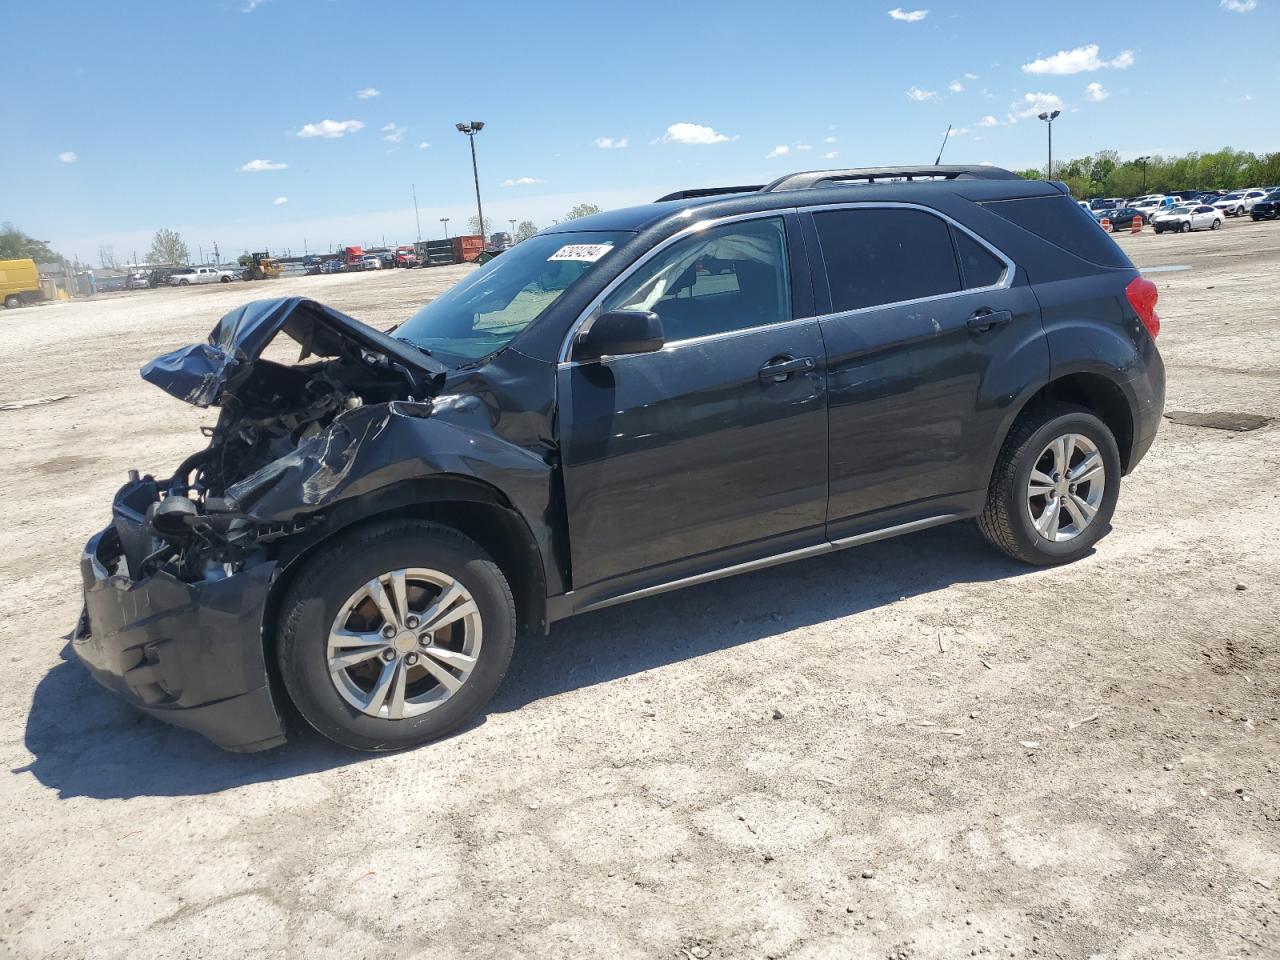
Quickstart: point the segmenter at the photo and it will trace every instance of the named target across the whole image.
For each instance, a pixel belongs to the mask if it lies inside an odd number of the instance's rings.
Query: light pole
[[[439,219],[443,226],[444,230],[444,238],[448,240],[448,229],[447,225],[450,219],[449,217],[443,217]]]
[[[1052,122],[1059,116],[1061,111],[1056,109],[1051,112],[1043,112],[1038,115],[1039,119],[1048,123],[1048,174],[1047,179],[1052,180]]]
[[[511,234],[512,242],[515,243],[516,227],[517,220],[513,218],[509,220],[511,228]]]
[[[418,206],[416,198],[416,185],[411,184],[411,192],[413,199],[415,214],[415,220],[417,232],[417,242],[421,244],[421,230]]]
[[[1148,163],[1151,158],[1150,156],[1137,157],[1137,162],[1141,163],[1143,176],[1142,183],[1142,191],[1144,195],[1147,187],[1147,167]]]
[[[476,195],[479,232],[483,238],[485,230],[485,224],[482,212],[474,136],[484,128],[484,121],[474,121],[468,122],[461,122],[456,124],[456,129],[467,136],[470,142],[471,154]]]

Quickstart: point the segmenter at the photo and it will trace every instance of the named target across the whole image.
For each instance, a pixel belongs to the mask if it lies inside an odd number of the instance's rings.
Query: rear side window
[[[960,261],[963,285],[965,289],[973,289],[994,286],[1000,283],[1006,269],[1006,264],[964,231],[953,227],[952,232]]]
[[[1067,195],[1011,200],[993,201],[982,204],[985,209],[1052,244],[1084,260],[1106,267],[1130,267],[1130,262],[1114,241]],[[1125,208],[1121,215],[1128,216],[1131,211]]]
[[[833,311],[839,312],[899,302],[960,291],[961,283],[949,225],[940,218],[916,209],[840,209],[813,214],[822,248],[831,292]]]

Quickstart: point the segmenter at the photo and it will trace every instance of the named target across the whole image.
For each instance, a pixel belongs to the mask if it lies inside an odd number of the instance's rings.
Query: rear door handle
[[[761,380],[771,380],[780,382],[785,380],[794,373],[806,372],[815,369],[816,363],[813,357],[792,358],[785,356],[780,356],[771,360],[759,369],[758,375]]]
[[[978,311],[968,319],[966,324],[969,330],[974,333],[981,333],[1007,326],[1012,320],[1012,314],[1009,310],[993,311],[983,309]]]

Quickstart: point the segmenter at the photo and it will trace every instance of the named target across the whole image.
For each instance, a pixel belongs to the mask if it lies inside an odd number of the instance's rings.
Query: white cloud
[[[900,8],[895,8],[888,11],[888,15],[893,19],[902,22],[913,23],[921,21],[929,14],[927,9],[909,11],[905,11]]]
[[[823,139],[823,142],[828,144],[836,142],[836,136],[828,136]]]
[[[1247,13],[1253,11],[1258,5],[1257,0],[1221,0],[1220,5],[1222,8],[1239,13]]]
[[[423,150],[430,148],[431,144],[427,141],[423,141],[418,144],[418,149]]]
[[[1064,105],[1060,97],[1051,93],[1025,93],[1021,103],[1014,103],[1011,108],[1016,111],[1020,107],[1024,108],[1018,112],[1010,115],[1010,123],[1019,118],[1027,118],[1034,117],[1043,112],[1049,112],[1062,109]]]
[[[374,87],[367,87],[356,90],[356,97],[360,99],[368,99],[380,96],[380,91]]]
[[[808,144],[804,143],[796,143],[795,149],[800,152],[808,151],[812,150],[812,146]]]
[[[288,203],[288,198],[285,196],[277,196],[272,203],[275,205],[283,205]]]
[[[536,184],[544,182],[541,179],[532,177],[525,176],[519,178],[505,180],[502,185],[505,187],[519,186]]]
[[[1086,95],[1089,100],[1095,102],[1100,102],[1108,98],[1110,94],[1099,82],[1092,82],[1086,86]]]
[[[971,81],[974,81],[978,79],[978,75],[967,71],[964,75],[964,78]]]
[[[952,128],[947,135],[949,137],[956,137],[968,134],[970,132],[969,128],[959,127],[961,128]]]
[[[58,160],[66,164],[73,164],[77,162],[79,158],[77,153],[73,151],[65,151],[58,154]]]
[[[927,91],[913,85],[906,93],[909,98],[918,102],[923,102],[936,99],[937,95],[935,91]]]
[[[727,142],[730,138],[709,126],[685,122],[679,122],[669,126],[660,141],[666,143],[673,143],[705,145]]]
[[[839,157],[839,151],[833,150],[825,153],[823,158],[826,160],[833,160]]]
[[[1099,44],[1090,44],[1067,51],[1061,51],[1049,57],[1038,59],[1023,65],[1021,69],[1024,73],[1043,75],[1067,75],[1104,69],[1126,69],[1134,64],[1134,53],[1130,50],[1125,50],[1110,60],[1099,59]]]
[[[770,153],[766,155],[765,159],[772,159],[778,157],[784,156],[790,153],[790,147],[783,144],[781,144],[774,147]]]
[[[595,144],[598,148],[605,149],[626,149],[629,145],[629,141],[626,136],[616,139],[609,137],[596,137]]]
[[[994,116],[990,115],[986,115],[978,121],[978,126],[983,127],[992,127],[997,126],[1001,123]]]
[[[383,134],[382,140],[393,143],[400,143],[407,132],[407,128],[399,127],[395,122],[389,122],[380,129]]]
[[[263,4],[266,0],[248,0],[241,9],[241,13],[251,13],[259,6]]]
[[[301,138],[339,138],[351,133],[359,132],[364,126],[363,122],[356,120],[337,121],[326,119],[316,123],[307,123],[298,131],[297,136]]]
[[[240,172],[263,172],[280,170],[288,168],[288,163],[260,159],[256,159],[243,164],[239,169]]]
[[[948,86],[949,90],[954,93],[962,93],[965,89],[964,85],[958,80],[954,80]]]

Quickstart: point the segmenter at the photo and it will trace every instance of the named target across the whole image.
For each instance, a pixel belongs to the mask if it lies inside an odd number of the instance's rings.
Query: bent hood
[[[389,373],[406,379],[411,396],[426,397],[440,392],[448,368],[404,341],[398,340],[332,308],[307,298],[290,297],[250,302],[223,316],[212,330],[206,342],[188,345],[149,361],[140,371],[143,379],[179,399],[202,408],[219,404],[224,394],[247,375],[268,344],[282,331],[301,345],[301,361],[309,356],[332,357],[369,351],[383,360]]]

